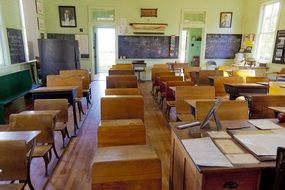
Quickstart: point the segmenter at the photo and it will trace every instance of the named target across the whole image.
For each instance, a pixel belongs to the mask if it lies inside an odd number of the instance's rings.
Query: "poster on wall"
[[[275,45],[274,50],[273,56],[272,63],[276,63],[285,64],[285,30],[278,30],[277,32]]]
[[[243,34],[242,41],[242,46],[240,50],[241,53],[251,53],[252,51],[253,46],[255,41],[255,34]]]

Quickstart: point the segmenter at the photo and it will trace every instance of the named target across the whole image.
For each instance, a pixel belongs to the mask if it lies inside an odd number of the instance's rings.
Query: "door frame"
[[[115,30],[115,58],[117,58],[117,31],[115,25],[115,23],[94,23],[89,25],[90,31],[90,41],[92,49],[91,52],[91,71],[93,75],[98,73],[98,40],[96,39],[96,42],[95,47],[93,43],[94,41],[94,34],[96,34],[96,38],[97,38],[97,29],[100,28],[114,28]],[[94,60],[94,56],[96,55],[96,60]]]

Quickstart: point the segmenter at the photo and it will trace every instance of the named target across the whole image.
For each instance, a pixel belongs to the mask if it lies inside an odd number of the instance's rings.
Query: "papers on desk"
[[[212,140],[208,137],[204,138],[202,138],[192,139],[182,140],[182,144],[183,144],[188,153],[191,157],[195,164],[202,166],[206,166],[225,167],[233,167],[233,166],[229,161],[215,145]]]
[[[248,120],[248,122],[252,124],[258,128],[263,130],[270,129],[280,129],[284,128],[274,123],[273,121],[264,119],[255,119],[253,120]]]
[[[259,162],[253,155],[249,154],[226,154],[227,158],[232,162],[230,163],[237,164],[258,164]]]
[[[215,139],[218,138],[223,138],[221,139],[226,138],[231,138],[231,136],[225,131],[209,131],[206,133],[208,133],[210,137]]]
[[[218,146],[223,153],[228,154],[241,154],[245,152],[235,143],[230,139],[217,139],[215,140],[214,140],[216,145]]]
[[[258,134],[252,135],[242,134],[244,135],[238,134],[234,135],[235,138],[248,149],[258,156],[276,156],[277,148],[277,147],[282,146],[280,147],[285,147],[285,140],[284,135],[271,133],[273,134]]]

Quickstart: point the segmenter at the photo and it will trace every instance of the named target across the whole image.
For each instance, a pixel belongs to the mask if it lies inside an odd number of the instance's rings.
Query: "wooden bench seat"
[[[106,77],[106,88],[137,88],[138,86],[137,81],[137,77],[134,75],[111,75]]]
[[[105,89],[105,95],[139,95],[141,94],[139,88],[112,88],[108,89]]]
[[[6,123],[5,122],[4,114],[5,116],[4,106],[23,96],[27,95],[30,91],[31,90],[36,88],[40,86],[41,85],[34,84],[32,80],[31,74],[29,69],[28,69],[26,70],[25,70],[9,74],[1,76],[0,77],[0,84],[1,88],[0,99],[0,124]]]
[[[129,145],[142,144],[146,144],[146,133],[143,121],[139,119],[120,119],[118,120],[101,120],[98,130],[98,147],[116,146]]]
[[[129,146],[122,146],[110,147],[98,148],[93,161],[92,168],[92,190],[109,190],[113,189],[132,190],[161,190],[161,165],[160,160],[153,148],[148,145],[131,145]]]
[[[108,70],[108,74],[111,75],[134,75],[134,70],[132,69],[114,69],[112,68]]]

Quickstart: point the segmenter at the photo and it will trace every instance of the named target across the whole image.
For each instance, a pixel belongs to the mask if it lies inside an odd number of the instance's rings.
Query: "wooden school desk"
[[[181,141],[183,139],[199,138],[189,131],[196,129],[186,129],[180,130],[175,127],[176,123],[170,123],[171,129],[171,144],[172,144],[170,164],[170,173],[169,184],[171,190],[219,190],[226,189],[225,186],[233,184],[237,185],[238,189],[245,190],[270,189],[271,185],[272,185],[269,179],[275,175],[267,176],[265,180],[263,179],[268,170],[273,170],[275,166],[275,161],[267,161],[254,164],[233,164],[233,167],[205,167],[197,165],[192,161],[191,155],[189,155]],[[256,130],[254,126],[245,120],[235,120],[231,121],[221,121],[223,130],[227,128],[238,128],[247,127],[242,130]],[[213,123],[211,123],[211,128],[206,128],[201,131],[203,137],[208,136],[206,132],[207,131],[215,129]],[[237,145],[247,153],[249,152],[240,145]]]
[[[242,95],[239,94],[244,93],[256,93],[265,94],[269,91],[268,90],[269,87],[267,86],[254,83],[226,83],[224,84],[225,90],[229,95],[230,93],[230,100],[234,100],[238,97]]]
[[[67,99],[70,104],[72,105],[73,109],[74,127],[74,135],[76,135],[76,130],[78,127],[77,119],[76,114],[76,102],[75,100],[77,92],[77,87],[75,86],[59,86],[57,87],[41,87],[31,91],[32,94],[34,99],[58,99],[62,98]]]

